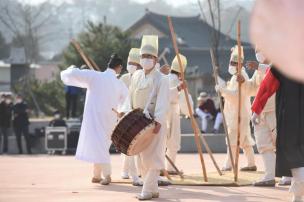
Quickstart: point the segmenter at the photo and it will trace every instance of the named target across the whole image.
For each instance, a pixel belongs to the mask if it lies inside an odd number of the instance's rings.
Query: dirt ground
[[[73,156],[56,156],[38,155],[34,156],[20,155],[2,155],[0,158],[0,202],[106,202],[137,201],[136,194],[140,192],[140,188],[125,184],[112,184],[108,186],[102,186],[98,184],[93,184],[90,182],[92,175],[92,165],[87,163],[76,160]],[[262,202],[289,201],[291,197],[288,191],[288,187],[260,188],[250,186],[242,187],[225,187],[203,186],[169,186],[160,188],[160,198],[153,201],[176,202],[182,202],[209,201],[215,202],[219,201],[234,202]],[[177,166],[186,173],[202,173],[200,166],[198,154],[179,154],[178,159]],[[112,155],[112,166],[113,172],[112,179],[120,179],[121,159],[119,155]],[[208,172],[214,172],[215,170],[208,155],[204,155]],[[224,161],[225,154],[215,154],[216,161],[219,163],[220,167]],[[263,170],[262,163],[260,156],[256,154],[258,169]],[[244,164],[244,156],[241,155],[240,164]]]

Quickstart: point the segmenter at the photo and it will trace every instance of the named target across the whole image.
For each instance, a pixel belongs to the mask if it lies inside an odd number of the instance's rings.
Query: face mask
[[[265,58],[262,53],[258,52],[256,54],[256,58],[259,63],[264,63],[265,59]]]
[[[11,102],[11,100],[10,99],[6,99],[5,102],[6,104],[10,104]]]
[[[158,63],[156,63],[155,68],[158,70],[160,70],[160,64]]]
[[[16,103],[21,103],[22,101],[22,99],[16,99]]]
[[[55,120],[56,119],[59,119],[61,117],[59,116],[61,115],[58,114],[54,115]]]
[[[228,72],[232,75],[236,74],[237,72],[236,66],[233,66],[229,65],[229,67]]]
[[[154,66],[154,60],[152,59],[142,58],[144,59],[140,59],[140,64],[143,68],[145,70],[151,70]]]
[[[131,74],[132,74],[137,70],[137,66],[133,65],[127,65],[127,71]]]

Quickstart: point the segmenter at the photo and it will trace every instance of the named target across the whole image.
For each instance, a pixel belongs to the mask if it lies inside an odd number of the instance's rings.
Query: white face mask
[[[155,68],[158,70],[160,70],[160,64],[158,63],[156,63]]]
[[[127,65],[127,71],[131,74],[132,74],[137,70],[137,66],[133,65]]]
[[[16,99],[16,103],[22,103],[22,99]]]
[[[140,64],[143,68],[145,70],[149,70],[153,68],[154,66],[154,61],[153,59],[143,58],[144,59],[140,59]]]
[[[235,75],[237,73],[237,69],[236,66],[233,66],[229,65],[229,67],[228,71],[231,75]]]
[[[57,114],[55,115],[54,116],[55,119],[60,119],[60,114]]]
[[[264,63],[265,62],[265,58],[262,53],[258,52],[256,54],[256,58],[259,63]]]
[[[10,104],[11,102],[11,100],[10,99],[6,99],[5,102],[6,104]]]

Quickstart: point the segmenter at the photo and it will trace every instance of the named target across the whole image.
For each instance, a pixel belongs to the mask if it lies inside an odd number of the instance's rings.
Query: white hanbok
[[[115,71],[110,68],[103,72],[99,72],[90,70],[81,70],[77,68],[69,68],[61,72],[61,78],[64,84],[88,89],[87,90],[83,118],[77,149],[76,156],[77,159],[93,163],[106,164],[110,164],[110,157],[109,150],[111,143],[111,135],[117,120],[117,115],[112,110],[112,108],[117,109],[125,100],[128,94],[128,90],[124,83],[117,79]]]

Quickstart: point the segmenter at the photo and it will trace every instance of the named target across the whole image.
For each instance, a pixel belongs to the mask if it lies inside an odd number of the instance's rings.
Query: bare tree
[[[53,21],[61,6],[57,6],[55,10],[52,10],[53,6],[48,2],[45,2],[35,6],[27,4],[22,4],[17,2],[13,2],[4,0],[0,0],[0,22],[6,27],[8,31],[12,33],[13,37],[13,45],[25,48],[26,58],[28,63],[38,62],[39,57],[39,45],[52,33],[47,33],[48,27],[55,23]]]
[[[206,22],[210,23],[213,28],[210,33],[211,37],[211,47],[214,53],[215,59],[215,64],[218,65],[219,57],[219,49],[221,33],[221,5],[220,0],[205,0],[204,3],[207,4],[208,4],[208,13],[206,14],[200,1],[201,0],[198,0],[198,4],[203,18]]]

